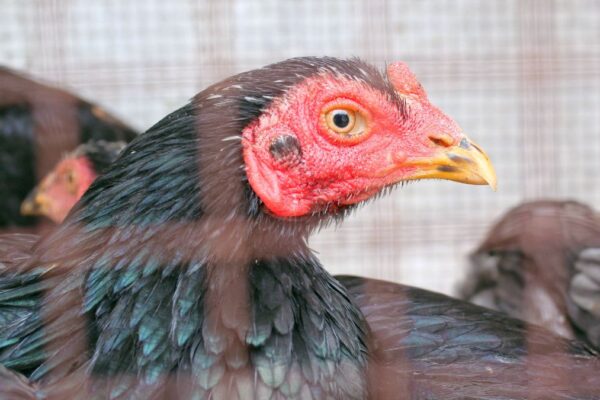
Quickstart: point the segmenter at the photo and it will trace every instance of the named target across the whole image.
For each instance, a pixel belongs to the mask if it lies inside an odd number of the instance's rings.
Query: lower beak
[[[38,188],[35,188],[27,197],[21,204],[20,211],[22,215],[29,216],[38,216],[43,215],[47,212],[49,204],[48,198],[44,194],[39,192]]]
[[[476,144],[464,137],[458,145],[450,146],[442,149],[432,157],[422,157],[410,159],[410,158],[403,162],[403,166],[413,166],[417,168],[403,179],[409,180],[422,179],[444,179],[468,184],[481,185],[489,185],[494,190],[496,190],[497,184],[496,174],[493,166],[486,153]]]

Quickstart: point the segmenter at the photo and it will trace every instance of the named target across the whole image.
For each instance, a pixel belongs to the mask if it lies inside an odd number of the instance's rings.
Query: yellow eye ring
[[[328,111],[326,115],[326,120],[328,127],[332,130],[337,133],[346,135],[350,133],[355,126],[356,122],[356,112],[349,109],[339,108]]]
[[[327,138],[335,143],[340,144],[351,145],[359,143],[366,139],[372,131],[371,116],[370,112],[361,105],[351,99],[339,98],[331,101],[324,106],[321,113],[319,126],[322,132]]]
[[[348,138],[353,138],[364,135],[367,130],[367,120],[363,114],[359,111],[351,108],[340,107],[336,107],[329,110],[325,114],[325,121],[329,130],[338,135]]]

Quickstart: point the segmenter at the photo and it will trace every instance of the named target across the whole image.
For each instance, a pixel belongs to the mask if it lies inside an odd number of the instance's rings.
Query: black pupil
[[[345,128],[349,125],[350,121],[350,118],[347,112],[343,111],[336,111],[333,117],[333,121],[336,126],[340,128]]]

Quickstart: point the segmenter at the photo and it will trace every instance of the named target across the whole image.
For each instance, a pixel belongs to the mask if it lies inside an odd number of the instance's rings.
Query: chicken
[[[117,157],[126,144],[125,142],[92,141],[77,147],[73,152],[66,155],[56,166],[33,190],[22,203],[21,210],[22,215],[46,216],[56,223],[62,222],[70,210],[88,188],[96,177],[105,171],[108,167]]]
[[[237,75],[206,89],[130,143],[107,171],[96,179],[57,230],[34,245],[27,261],[16,264],[17,273],[0,280],[0,313],[7,322],[0,329],[0,363],[11,371],[29,379],[34,396],[56,398],[305,399],[411,399],[592,398],[598,393],[600,359],[584,346],[489,310],[422,290],[376,280],[329,276],[307,244],[308,235],[394,184],[414,179],[443,178],[467,183],[495,185],[495,174],[485,153],[465,136],[458,125],[429,102],[420,84],[403,63],[390,64],[385,75],[362,61],[327,58],[296,58]],[[29,247],[17,238],[17,249]]]
[[[67,92],[40,84],[6,68],[0,68],[0,230],[20,231],[33,229],[37,222],[35,218],[24,216],[19,213],[21,203],[39,180],[50,172],[64,153],[74,150],[78,144],[92,140],[129,141],[137,135],[136,131],[122,123],[98,106],[80,99]]]
[[[600,247],[600,217],[589,206],[571,201],[555,201],[545,200],[531,202],[520,205],[507,212],[491,229],[483,243],[473,252],[471,270],[460,290],[460,296],[477,304],[505,312],[512,316],[543,326],[567,338],[580,338],[600,349],[600,263],[592,247]]]

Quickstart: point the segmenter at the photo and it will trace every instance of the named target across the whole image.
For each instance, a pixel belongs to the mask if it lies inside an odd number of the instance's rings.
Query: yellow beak
[[[487,154],[476,144],[464,137],[458,145],[450,146],[440,150],[437,154],[432,157],[422,157],[405,160],[407,161],[402,164],[417,167],[414,172],[404,178],[409,180],[420,179],[444,179],[468,184],[481,185],[489,185],[494,190],[496,190],[497,184],[496,174],[493,166]]]
[[[48,210],[49,204],[49,200],[46,195],[40,192],[38,188],[35,188],[27,197],[22,203],[20,209],[21,214],[25,216],[40,216],[45,214]]]

